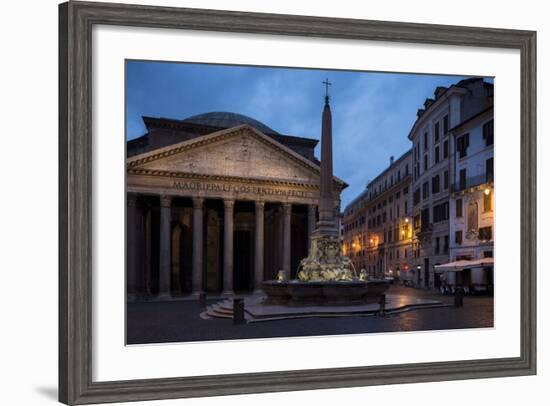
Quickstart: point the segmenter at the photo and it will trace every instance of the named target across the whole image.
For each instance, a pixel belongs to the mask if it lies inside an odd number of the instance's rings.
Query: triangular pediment
[[[128,169],[139,169],[172,173],[198,174],[209,176],[225,176],[250,179],[283,181],[314,184],[318,184],[320,174],[318,165],[308,160],[272,138],[247,125],[240,126],[206,135],[129,158],[127,162]]]

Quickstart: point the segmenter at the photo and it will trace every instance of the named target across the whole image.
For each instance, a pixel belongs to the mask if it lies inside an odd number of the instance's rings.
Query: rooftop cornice
[[[381,172],[372,180],[367,184],[367,189],[376,182],[382,177],[396,167],[397,165],[410,156],[412,157],[412,148],[410,148],[389,166]]]
[[[409,140],[412,140],[412,134],[427,121],[429,116],[431,118],[432,113],[439,107],[440,107],[444,100],[448,100],[453,94],[464,94],[468,92],[466,88],[459,86],[455,84],[450,86],[442,95],[438,98],[427,108],[425,110],[421,117],[418,117],[410,131],[408,135]]]

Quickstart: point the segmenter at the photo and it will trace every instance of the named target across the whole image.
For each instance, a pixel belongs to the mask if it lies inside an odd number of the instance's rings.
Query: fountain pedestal
[[[388,282],[383,280],[359,281],[307,281],[293,280],[285,282],[281,282],[274,280],[263,282],[263,289],[266,295],[265,304],[274,305],[303,306],[340,306],[378,303],[381,297],[389,287]]]
[[[265,303],[270,304],[297,306],[305,306],[318,305],[323,306],[346,305],[354,305],[372,303],[376,303],[389,287],[389,283],[384,280],[366,280],[366,274],[357,274],[350,259],[341,255],[337,237],[330,235],[314,234],[310,240],[311,247],[309,256],[302,260],[297,274],[298,279],[289,281],[273,280],[264,282],[262,287],[267,296]]]

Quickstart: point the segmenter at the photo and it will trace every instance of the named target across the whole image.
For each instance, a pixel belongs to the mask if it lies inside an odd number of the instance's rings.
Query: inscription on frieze
[[[173,188],[180,190],[191,191],[205,191],[247,194],[253,194],[261,196],[272,196],[295,197],[303,198],[314,197],[313,194],[302,190],[288,189],[282,189],[259,186],[251,185],[244,185],[207,182],[189,182],[175,181],[173,184]]]

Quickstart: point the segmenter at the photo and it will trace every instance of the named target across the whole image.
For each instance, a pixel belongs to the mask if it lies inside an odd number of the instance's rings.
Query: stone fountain
[[[389,283],[384,280],[368,280],[365,272],[357,273],[350,259],[342,255],[337,226],[333,192],[332,137],[332,122],[328,91],[329,80],[326,80],[327,91],[322,119],[321,158],[319,217],[316,227],[310,238],[310,245],[309,256],[301,260],[296,279],[287,281],[282,274],[275,280],[265,281],[262,287],[267,296],[265,304],[302,305],[353,305],[378,302],[383,294],[389,287]]]

